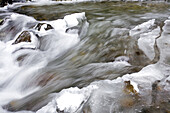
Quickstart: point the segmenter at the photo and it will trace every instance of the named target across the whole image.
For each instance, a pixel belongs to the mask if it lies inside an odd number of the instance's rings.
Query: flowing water
[[[167,28],[165,22],[170,15],[170,7],[168,3],[159,3],[155,4],[119,2],[65,2],[45,1],[38,2],[18,3],[6,6],[0,9],[0,18],[2,19],[0,25],[0,104],[1,106],[0,113],[9,113],[13,112],[26,113],[75,113],[116,113],[149,112],[169,113],[170,109],[169,97],[170,85],[162,85],[166,86],[166,90],[158,93],[154,90],[154,85],[156,80],[161,80],[160,86],[168,81],[167,84],[169,84],[169,65],[166,63],[169,61],[161,44],[161,38],[169,37],[169,25],[167,21]],[[138,76],[148,74],[152,75],[146,79],[155,78],[154,73],[160,75],[155,79],[151,83],[143,80],[146,84],[140,90],[140,83],[136,87],[134,82],[138,83],[134,77],[134,81],[130,83],[127,81],[132,79],[125,76],[137,75]],[[163,96],[166,98],[161,98],[162,106],[152,100],[154,94]],[[135,27],[139,25],[150,21],[154,21],[154,25],[146,24],[143,29],[138,28],[135,32]],[[139,42],[139,38],[145,37],[151,38],[147,49],[147,42]],[[148,93],[144,94],[145,90],[148,92],[156,92],[152,94]],[[161,74],[157,70],[167,68],[167,70],[160,70]],[[151,46],[153,41],[158,44]],[[167,49],[169,44],[167,40]],[[124,86],[128,88],[123,90]],[[146,50],[150,50],[148,54]],[[152,32],[150,34],[143,34]]]

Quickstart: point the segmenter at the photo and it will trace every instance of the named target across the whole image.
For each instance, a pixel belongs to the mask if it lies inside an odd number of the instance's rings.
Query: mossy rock
[[[31,42],[31,34],[27,31],[23,31],[18,37],[13,44],[13,45],[16,44],[23,42]]]

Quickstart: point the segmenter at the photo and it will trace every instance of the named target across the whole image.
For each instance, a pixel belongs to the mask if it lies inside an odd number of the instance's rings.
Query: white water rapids
[[[1,53],[1,57],[0,64],[1,64],[0,71],[0,83],[1,87],[0,98],[0,105],[4,105],[13,100],[22,98],[36,91],[41,87],[32,85],[29,89],[27,85],[32,83],[26,82],[27,81],[36,78],[36,76],[32,76],[37,70],[41,69],[46,66],[48,62],[57,57],[63,54],[72,47],[76,45],[80,41],[79,37],[83,35],[88,27],[88,23],[86,21],[85,13],[80,13],[69,15],[64,17],[64,19],[60,19],[48,22],[40,22],[41,23],[46,23],[39,28],[41,29],[36,29],[36,27],[29,28],[29,24],[32,24],[36,26],[39,22],[30,17],[13,13],[5,19],[3,25],[1,25],[1,29],[4,29],[8,27],[12,27],[13,25],[18,24],[16,29],[20,30],[13,40],[10,40],[11,33],[9,33],[4,37],[5,41],[1,41],[1,45],[0,49]],[[28,31],[31,35],[31,42],[21,42],[17,44],[12,44],[17,40],[18,36],[24,31]],[[79,25],[82,28],[83,32],[79,31],[81,29],[71,28]],[[53,29],[46,30],[48,24],[52,25]],[[17,62],[18,58],[24,56],[24,58]],[[40,45],[40,43],[44,45],[42,48]]]
[[[103,24],[96,24],[88,20],[86,13],[84,12],[75,13],[64,15],[64,17],[56,20],[40,21],[30,16],[25,15],[12,12],[7,12],[5,18],[0,23],[0,105],[0,113],[134,113],[145,112],[149,109],[155,109],[150,113],[160,110],[158,113],[169,113],[170,109],[170,37],[170,17],[166,16],[161,25],[156,22],[160,18],[147,17],[148,12],[145,16],[146,21],[142,22],[136,26],[124,28],[121,25],[127,24],[118,19],[110,24],[120,26],[120,28],[114,28],[110,34],[112,38],[117,35],[123,38],[124,35],[131,39],[135,39],[137,47],[142,51],[141,55],[145,56],[150,63],[145,66],[138,72],[128,72],[133,65],[129,61],[135,59],[135,56],[126,55],[129,51],[125,49],[123,55],[115,56],[114,61],[104,62],[96,62],[97,60],[92,62],[86,63],[86,58],[97,57],[89,52],[87,54],[82,52],[78,55],[82,56],[82,59],[75,63],[82,63],[82,65],[75,67],[70,62],[79,57],[73,57],[76,53],[72,53],[81,47],[91,39],[85,39],[93,34],[90,32],[103,32],[96,29],[108,26],[109,19]],[[1,8],[2,11],[6,11],[13,7],[20,7],[20,4],[37,6],[37,4],[41,5],[50,2],[47,0],[43,0],[36,2],[18,3]],[[104,45],[102,43],[96,44],[99,48],[103,46],[106,48],[108,42],[106,41]],[[94,47],[92,45],[91,48],[85,48],[90,50]],[[100,51],[96,54],[100,54],[104,51]],[[140,14],[134,16],[140,17]],[[55,1],[51,1],[51,5]],[[4,12],[0,16],[4,16]],[[133,19],[130,21],[138,21]],[[84,60],[84,64],[81,61]],[[103,18],[98,19],[102,20]]]

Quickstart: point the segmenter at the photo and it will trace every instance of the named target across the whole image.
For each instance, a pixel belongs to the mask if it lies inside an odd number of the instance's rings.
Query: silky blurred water
[[[33,73],[30,72],[31,76],[28,81],[22,81],[25,82],[25,86],[20,89],[22,89],[37,86],[41,86],[40,90],[34,92],[33,94],[15,102],[16,104],[12,110],[21,110],[25,109],[30,110],[37,110],[44,105],[43,100],[49,94],[54,92],[58,92],[66,88],[76,86],[80,87],[84,87],[95,81],[108,79],[112,80],[118,77],[120,77],[128,73],[132,73],[137,72],[147,65],[157,62],[159,58],[159,54],[153,61],[150,61],[142,51],[138,48],[137,43],[138,36],[136,37],[129,37],[129,31],[137,25],[147,21],[151,19],[156,19],[156,23],[160,26],[167,18],[170,14],[170,8],[168,4],[162,3],[158,5],[147,5],[140,3],[109,2],[84,2],[82,3],[62,3],[47,5],[39,5],[27,4],[25,5],[17,4],[0,13],[0,18],[3,18],[10,14],[14,12],[17,13],[33,17],[39,21],[48,21],[60,19],[69,14],[85,12],[86,17],[89,24],[88,31],[80,37],[80,42],[75,46],[65,53],[53,58],[49,61],[45,67],[35,69]],[[114,62],[117,57],[121,57],[124,60],[128,59],[128,62],[132,65],[119,68],[117,68],[109,64],[109,62]],[[32,61],[29,66],[32,67],[32,62],[40,66],[36,62],[41,62],[42,56],[35,52],[34,54],[38,60]],[[13,31],[18,26],[14,24],[14,28],[11,28],[10,33],[12,30],[11,36],[16,33],[19,28]],[[1,37],[0,39],[5,40],[2,36],[4,32],[9,32],[7,27],[6,31],[2,28],[0,32]],[[24,71],[26,70],[24,67],[23,72],[18,72],[22,76],[24,76]]]

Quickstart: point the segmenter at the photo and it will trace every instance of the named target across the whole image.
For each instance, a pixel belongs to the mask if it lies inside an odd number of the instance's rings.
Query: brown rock
[[[12,45],[17,44],[21,42],[31,42],[31,34],[27,31],[23,31],[18,37]]]
[[[124,92],[127,94],[132,94],[137,95],[137,91],[134,89],[133,85],[130,84],[130,81],[124,81],[125,85]]]

